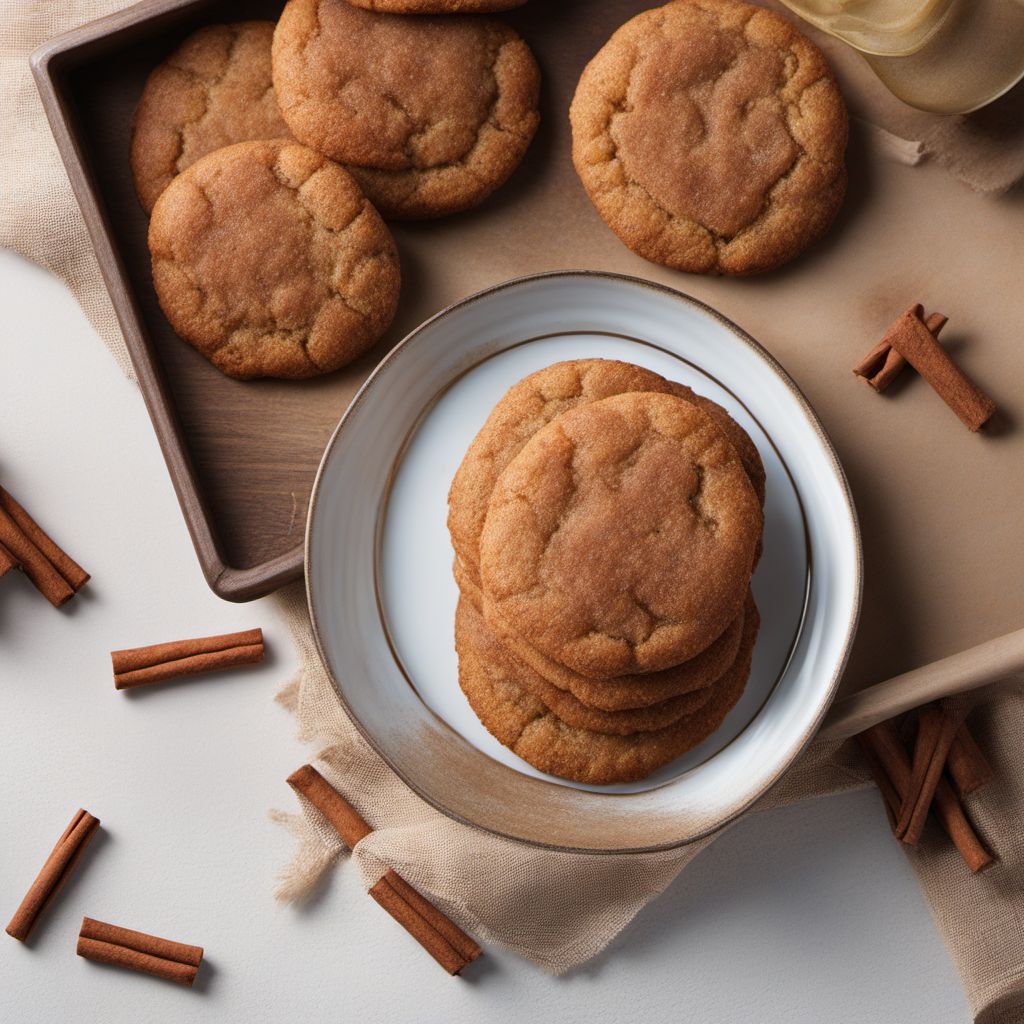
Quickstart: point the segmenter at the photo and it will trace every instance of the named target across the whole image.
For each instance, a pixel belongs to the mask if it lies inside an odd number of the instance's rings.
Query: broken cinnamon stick
[[[26,511],[7,491],[0,487],[0,543],[15,560],[38,590],[56,607],[63,605],[88,581],[89,575],[62,550],[38,525]]]
[[[189,639],[111,652],[115,688],[119,690],[157,683],[176,678],[261,662],[264,655],[264,644],[261,628],[236,633]]]
[[[973,792],[991,780],[993,776],[993,770],[968,729],[966,723],[962,723],[956,733],[949,750],[946,766],[957,794],[962,797]]]
[[[861,377],[878,392],[884,391],[907,365],[907,359],[891,345],[890,333],[897,326],[893,324],[878,343],[853,370],[854,374]],[[947,317],[940,313],[931,313],[923,323],[936,340],[948,321]]]
[[[80,808],[60,837],[6,928],[6,933],[20,941],[25,941],[38,918],[68,878],[101,824],[99,819]]]
[[[482,951],[475,941],[399,875],[389,867],[369,891],[374,900],[398,921],[449,974],[456,975],[468,964],[480,956]],[[324,815],[350,849],[373,830],[351,805],[315,768],[307,764],[288,777],[288,783]]]
[[[904,312],[890,330],[890,343],[930,385],[970,430],[976,432],[995,414],[996,406],[992,399],[962,371],[921,321],[922,307],[918,304]]]
[[[204,953],[204,948],[172,941],[85,917],[82,924],[76,950],[78,955],[93,961],[143,972],[191,987],[198,972]]]
[[[933,808],[940,823],[951,839],[971,871],[976,873],[994,862],[995,858],[983,845],[974,830],[953,790],[945,781],[941,780],[936,788]],[[884,722],[860,733],[861,742],[868,744],[887,774],[901,801],[905,800],[910,789],[911,775],[911,763],[906,750],[891,722]]]
[[[920,710],[918,716],[918,729],[914,747],[910,784],[902,804],[895,831],[896,837],[910,846],[920,841],[927,815],[942,775],[949,749],[959,722],[950,712],[936,705],[928,705]]]

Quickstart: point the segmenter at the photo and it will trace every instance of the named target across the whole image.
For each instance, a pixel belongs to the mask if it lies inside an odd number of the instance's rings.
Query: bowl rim
[[[685,847],[721,830],[748,810],[781,780],[810,744],[835,699],[851,651],[861,615],[864,571],[862,538],[859,521],[849,483],[833,443],[811,403],[775,357],[753,337],[712,306],[674,287],[631,275],[597,270],[557,270],[513,277],[470,294],[439,310],[410,331],[386,354],[362,384],[340,418],[325,447],[314,481],[307,513],[303,560],[306,601],[318,657],[344,712],[355,729],[394,774],[418,796],[448,819],[497,837],[532,847],[567,853],[612,856],[660,852]],[[320,490],[328,461],[354,411],[360,406],[379,375],[412,343],[429,328],[457,312],[503,291],[542,280],[597,278],[652,290],[711,317],[760,357],[796,399],[827,456],[840,489],[854,546],[853,599],[841,650],[816,716],[773,774],[757,790],[734,806],[714,824],[682,839],[638,847],[606,848],[578,847],[535,840],[472,821],[424,790],[392,761],[350,707],[328,661],[321,636],[311,587],[313,522],[317,512]]]

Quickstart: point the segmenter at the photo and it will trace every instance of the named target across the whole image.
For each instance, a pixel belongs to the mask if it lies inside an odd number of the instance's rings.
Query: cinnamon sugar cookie
[[[273,78],[284,119],[297,139],[352,168],[363,190],[385,216],[415,218],[439,216],[474,206],[505,181],[522,158],[538,124],[539,71],[529,48],[511,28],[493,19],[464,16],[417,18],[369,12],[341,0],[289,0],[274,33]]]
[[[173,180],[155,204],[149,230],[154,283],[160,303],[174,330],[229,376],[305,378],[335,370],[368,349],[390,324],[398,299],[400,276],[397,252],[390,232],[345,169],[306,147],[286,141],[242,142],[206,155]]]
[[[498,642],[504,647],[509,665],[513,667],[516,681],[521,688],[536,697],[560,719],[569,726],[612,735],[627,735],[638,732],[651,732],[664,728],[697,711],[712,698],[715,690],[714,684],[644,707],[614,711],[605,711],[581,702],[570,692],[553,685],[515,656],[510,647],[486,624],[480,612],[464,594],[458,605],[457,616],[471,621],[470,629],[481,635],[485,630],[489,635],[487,642]]]
[[[630,392],[570,409],[536,433],[499,476],[489,503],[479,550],[485,618],[491,605],[504,622],[543,654],[583,675],[599,678],[664,669],[696,656],[720,636],[742,607],[763,525],[760,504],[736,452],[712,418],[688,401],[664,394]]]
[[[696,712],[661,730],[618,736],[577,728],[566,724],[539,699],[521,686],[518,666],[503,647],[461,603],[456,620],[456,645],[459,661],[459,685],[484,726],[504,745],[542,772],[589,784],[621,783],[642,779],[694,747],[714,732],[739,699],[748,680],[760,618],[751,598],[747,601],[740,652],[733,666],[715,686],[713,696]]]
[[[590,359],[558,362],[525,377],[506,392],[472,442],[454,478],[449,494],[448,525],[454,548],[469,579],[479,587],[479,545],[488,503],[498,476],[532,436],[555,417],[572,408],[618,394],[641,391],[673,394],[696,404],[714,419],[738,452],[758,496],[764,499],[765,473],[758,451],[748,435],[721,406],[683,385],[669,381],[650,370],[618,360]]]
[[[135,114],[131,147],[131,167],[140,203],[148,213],[163,190],[175,176],[209,152],[237,142],[288,137],[289,133],[278,108],[271,78],[271,43],[275,25],[268,20],[206,26],[190,36],[149,75]]]
[[[489,627],[512,655],[548,684],[571,695],[578,702],[596,710],[613,713],[644,709],[707,688],[723,675],[735,660],[742,631],[742,612],[726,629],[719,638],[697,656],[678,665],[656,672],[619,676],[608,679],[593,679],[575,672],[541,653],[511,630],[492,606]],[[482,593],[469,577],[461,563],[455,561],[454,574],[462,596],[482,613],[484,601]]]
[[[599,214],[626,245],[648,260],[684,271],[743,275],[773,269],[796,256],[826,232],[845,196],[848,117],[838,86],[822,53],[780,14],[733,0],[678,0],[638,15],[621,27],[584,70],[570,109],[574,165]]]

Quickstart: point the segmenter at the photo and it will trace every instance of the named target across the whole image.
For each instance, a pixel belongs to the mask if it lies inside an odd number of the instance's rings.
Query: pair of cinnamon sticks
[[[996,412],[995,403],[954,361],[936,339],[949,318],[938,312],[925,318],[922,304],[915,303],[893,322],[882,339],[853,370],[854,374],[862,378],[878,392],[884,391],[908,364],[922,376],[971,431],[977,432]]]
[[[258,663],[263,660],[265,648],[262,630],[257,628],[241,632],[162,643],[143,647],[112,651],[111,656],[116,690],[121,690],[154,684],[182,677]]]
[[[942,706],[933,704],[921,708],[917,715],[917,731],[911,757],[893,721],[881,723],[860,734],[858,738],[883,799],[894,835],[906,845],[916,845],[921,839],[929,813],[933,812],[972,872],[976,873],[994,863],[995,857],[983,844],[966,814],[961,801],[964,796],[973,792],[992,778],[992,769],[961,719]]]
[[[389,868],[368,891],[376,902],[404,927],[449,974],[456,975],[466,966],[481,955],[481,949],[475,941],[393,870]],[[350,849],[373,831],[351,804],[314,768],[307,764],[288,777],[287,781],[294,790],[320,811]]]
[[[84,917],[76,950],[79,956],[99,962],[143,972],[188,986],[193,984],[203,957],[203,948],[172,941]],[[27,940],[38,919],[65,883],[100,827],[100,819],[80,808],[60,837],[6,928],[6,933],[22,942]]]
[[[77,593],[90,578],[89,574],[58,546],[8,491],[0,486],[0,578],[15,568],[20,568],[40,592],[56,607],[63,605]]]

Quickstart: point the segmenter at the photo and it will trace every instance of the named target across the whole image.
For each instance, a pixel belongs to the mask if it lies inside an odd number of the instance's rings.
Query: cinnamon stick
[[[101,821],[83,809],[79,809],[57,842],[6,928],[6,933],[22,942],[26,940],[37,919],[69,877],[81,856],[98,829]]]
[[[970,430],[976,432],[993,416],[996,410],[994,401],[964,373],[921,321],[922,307],[917,304],[906,310],[890,329],[890,343],[930,385]]]
[[[259,628],[242,632],[183,640],[111,652],[115,688],[119,690],[157,683],[176,678],[261,662],[264,655],[263,631]]]
[[[5,565],[10,557],[19,565],[38,590],[56,607],[63,605],[88,581],[89,575],[48,536],[28,513],[7,491],[0,487],[0,544],[5,550],[5,556],[0,561]],[[7,565],[1,575],[13,566]]]
[[[907,359],[891,345],[890,333],[896,325],[892,325],[878,343],[853,370],[854,374],[861,377],[878,392],[884,391],[907,365]],[[948,321],[947,317],[940,313],[931,313],[923,323],[936,340]]]
[[[404,897],[404,891],[415,893],[396,873],[390,869],[368,890],[371,897],[411,934],[449,974],[456,975],[475,957],[467,958],[435,925],[433,918],[440,917],[448,920],[427,901],[419,898],[432,912],[431,918],[424,915]]]
[[[994,856],[984,847],[966,816],[954,790],[942,779],[936,788],[933,808],[940,823],[952,840],[971,871],[976,873],[994,862]],[[891,722],[884,722],[860,733],[861,742],[868,744],[886,772],[901,801],[906,799],[911,783],[911,763],[906,750]]]
[[[481,955],[481,949],[475,941],[399,875],[389,867],[369,891],[370,895],[423,946],[447,972],[455,976],[468,964]],[[307,763],[287,778],[288,783],[324,815],[350,849],[373,830],[350,804],[312,766]]]
[[[962,723],[956,733],[949,750],[946,766],[956,792],[961,797],[973,792],[991,780],[993,776],[993,770],[968,729],[966,723]]]
[[[296,792],[301,794],[323,814],[338,833],[347,847],[351,850],[362,839],[373,831],[346,799],[339,794],[312,765],[306,764],[290,775],[286,781]]]
[[[909,789],[902,804],[895,831],[896,837],[909,845],[915,845],[920,840],[926,818],[942,774],[948,752],[958,725],[957,719],[948,711],[936,705],[928,705],[921,709],[918,716],[918,730],[914,749]]]
[[[191,987],[198,972],[204,953],[204,948],[172,941],[85,917],[82,924],[76,951],[79,956],[98,962],[143,972]]]

